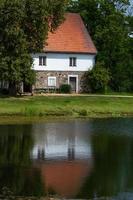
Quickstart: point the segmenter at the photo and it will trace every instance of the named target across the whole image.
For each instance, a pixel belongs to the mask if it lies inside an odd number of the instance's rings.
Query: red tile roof
[[[85,53],[96,54],[97,52],[96,48],[90,36],[87,31],[81,18],[79,14],[72,13],[68,13],[65,15],[65,19],[64,21],[57,29],[54,33],[49,33],[47,41],[47,44],[44,49],[45,52],[57,52],[76,53]]]

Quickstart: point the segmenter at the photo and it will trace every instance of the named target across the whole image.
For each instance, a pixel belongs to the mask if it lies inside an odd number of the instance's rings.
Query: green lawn
[[[105,96],[107,97],[103,97],[95,96],[97,97],[89,96],[52,96],[46,97],[48,96],[34,96],[32,97],[10,98],[0,98],[0,116],[32,116],[59,117],[67,116],[68,117],[96,117],[111,116],[115,117],[120,116],[126,116],[128,115],[133,116],[133,98],[125,98],[111,97]]]

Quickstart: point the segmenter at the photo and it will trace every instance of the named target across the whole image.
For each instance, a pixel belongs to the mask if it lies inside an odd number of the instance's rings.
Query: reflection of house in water
[[[34,162],[35,166],[41,170],[41,173],[44,184],[47,189],[50,188],[58,194],[62,196],[71,197],[76,195],[79,191],[86,177],[88,176],[92,169],[92,156],[90,140],[89,135],[88,129],[84,129],[81,124],[81,126],[73,123],[65,124],[66,123],[60,124],[56,123],[54,124],[50,124],[39,126],[35,125],[34,130],[35,143],[33,151],[31,155]]]
[[[34,131],[35,143],[33,151],[31,155],[33,159],[39,159],[43,160],[44,159],[48,160],[55,159],[53,160],[61,159],[70,160],[83,159],[87,159],[91,157],[91,147],[88,129],[84,131],[85,130],[81,128],[83,127],[79,125],[75,122],[75,126],[74,123],[58,125],[58,123],[52,124],[42,125],[35,125],[34,127]]]

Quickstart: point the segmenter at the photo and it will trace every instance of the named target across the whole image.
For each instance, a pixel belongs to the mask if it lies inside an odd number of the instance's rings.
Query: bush
[[[67,94],[71,93],[71,86],[68,84],[65,84],[61,85],[59,89],[60,91],[60,93],[64,93]]]
[[[92,70],[90,70],[84,74],[81,80],[81,84],[82,92],[89,93],[105,93],[109,82],[110,78],[108,70],[102,67],[102,64],[98,63]]]

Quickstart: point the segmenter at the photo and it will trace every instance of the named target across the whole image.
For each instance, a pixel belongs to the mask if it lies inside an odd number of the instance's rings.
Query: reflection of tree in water
[[[32,125],[22,125],[14,126],[16,125],[11,125],[9,126],[0,126],[0,166],[1,164],[0,171],[0,187],[1,189],[4,185],[5,186],[11,189],[14,193],[18,194],[27,195],[41,195],[43,192],[42,188],[42,184],[39,170],[35,169],[30,169],[32,162],[31,164],[30,156],[34,141],[32,135]]]
[[[112,136],[105,133],[106,134],[100,134],[96,136],[93,136],[92,140],[93,146],[94,163],[95,167],[92,174],[86,180],[86,182],[82,188],[78,195],[78,198],[91,198],[105,196],[105,197],[110,196],[114,196],[121,192],[125,192],[129,190],[130,189],[133,193],[133,162],[132,158],[133,152],[133,138],[129,138],[125,136]]]
[[[25,165],[30,163],[30,152],[33,146],[33,139],[31,134],[31,130],[32,126],[28,125],[29,126],[6,126],[0,127],[0,132],[2,132],[0,135],[0,164],[14,164]]]

